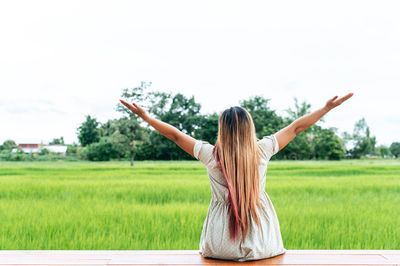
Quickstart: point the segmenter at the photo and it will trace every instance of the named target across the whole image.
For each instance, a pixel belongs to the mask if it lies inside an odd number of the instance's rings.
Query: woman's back
[[[339,99],[335,96],[327,101],[324,107],[297,119],[289,125],[272,135],[265,137],[261,140],[257,140],[254,123],[250,114],[245,108],[237,106],[227,109],[220,115],[218,125],[218,136],[215,147],[206,142],[196,140],[191,136],[164,122],[149,116],[146,111],[135,103],[130,104],[122,100],[120,102],[166,137],[173,141],[186,152],[203,162],[207,167],[212,193],[212,197],[203,229],[200,242],[200,253],[207,257],[236,260],[240,261],[261,259],[270,257],[284,253],[286,250],[283,246],[278,220],[273,206],[265,190],[265,182],[267,165],[271,157],[282,149],[300,133],[315,123],[325,114],[354,95],[350,93]],[[244,230],[240,240],[235,242],[239,233],[242,233],[240,229]],[[257,206],[257,193],[260,201],[261,206]],[[261,162],[258,152],[261,151]],[[259,173],[261,178],[256,178]],[[214,159],[214,155],[218,163]]]
[[[265,137],[257,142],[261,151],[261,162],[259,167],[260,181],[259,197],[262,208],[258,208],[258,213],[261,224],[261,231],[249,211],[250,225],[244,243],[237,241],[233,244],[229,239],[229,208],[228,210],[229,194],[227,184],[224,176],[213,156],[213,152],[214,146],[205,141],[196,141],[194,148],[194,156],[206,166],[210,183],[212,195],[208,211],[207,216],[204,222],[200,242],[200,254],[206,257],[242,261],[269,258],[284,253],[286,250],[283,246],[278,219],[275,210],[269,197],[265,190],[265,183],[266,179],[267,165],[271,157],[278,152],[279,148],[278,143],[274,135],[270,135]]]

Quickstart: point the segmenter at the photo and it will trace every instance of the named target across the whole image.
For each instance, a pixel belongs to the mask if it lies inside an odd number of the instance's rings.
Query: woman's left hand
[[[131,104],[120,99],[120,102],[124,105],[130,110],[137,115],[143,119],[145,119],[147,116],[147,114],[145,110],[141,107],[135,103],[134,102]]]

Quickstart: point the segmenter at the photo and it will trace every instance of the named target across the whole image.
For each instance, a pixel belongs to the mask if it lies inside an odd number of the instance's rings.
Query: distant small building
[[[18,144],[18,148],[13,149],[12,152],[16,152],[19,147],[20,150],[21,148],[24,152],[25,153],[36,153],[40,151],[40,144],[20,143],[22,144]]]
[[[22,144],[18,144],[18,148],[17,148],[12,149],[12,152],[15,152],[19,149],[23,150],[24,153],[39,153],[42,149],[46,149],[53,153],[61,153],[62,155],[66,155],[66,152],[68,147],[65,145],[58,145],[60,144],[54,145],[47,145],[35,143],[20,143]]]

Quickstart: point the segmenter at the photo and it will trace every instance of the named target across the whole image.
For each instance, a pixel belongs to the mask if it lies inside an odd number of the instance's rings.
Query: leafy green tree
[[[124,117],[117,120],[115,120],[115,130],[111,136],[115,146],[117,146],[121,153],[125,152],[129,154],[130,161],[130,165],[133,166],[134,164],[134,158],[137,148],[138,144],[147,141],[148,143],[148,133],[145,128],[141,127],[139,122],[136,117],[132,115],[132,116],[128,117]]]
[[[24,151],[20,148],[18,148],[15,154],[14,155],[13,157],[12,155],[12,160],[17,161],[23,161],[25,159],[25,155]]]
[[[140,86],[132,88],[126,88],[122,89],[121,97],[125,99],[129,102],[137,102],[142,104],[142,106],[148,108],[144,103],[147,98],[148,93],[146,91],[147,86],[151,85],[151,83],[152,82],[148,83],[142,81]],[[132,112],[120,103],[118,103],[115,108],[116,111],[124,114],[130,116]]]
[[[87,155],[88,160],[95,161],[108,161],[112,158],[117,158],[118,152],[118,151],[111,141],[110,137],[101,137],[99,141],[99,142],[92,143],[87,146]]]
[[[314,152],[316,159],[320,159],[327,160],[325,159],[334,160],[338,160],[342,158],[345,152],[344,142],[338,137],[332,129],[324,129],[320,128],[322,129],[317,130],[313,139],[315,152]]]
[[[62,145],[66,144],[64,142],[63,136],[59,137],[61,138],[55,138],[48,144],[58,144]]]
[[[399,158],[400,156],[400,142],[393,142],[390,146],[390,152],[395,156],[397,157],[395,158]]]
[[[306,134],[309,132],[304,132],[309,130],[310,132],[311,128],[307,129],[295,137],[288,145],[275,156],[274,155],[275,159],[282,159],[282,158],[290,160],[300,160],[311,159],[313,155],[312,154],[313,149],[310,143],[312,143],[312,134]]]
[[[145,107],[148,112],[154,115],[159,118],[159,117],[163,117],[168,111],[170,104],[172,100],[171,100],[173,96],[171,92],[162,92],[154,91],[147,94],[146,95],[146,99],[149,103],[150,104],[146,107]]]
[[[77,149],[77,153],[76,153],[78,158],[81,160],[88,160],[88,146],[82,147],[84,146],[78,146]]]
[[[299,134],[282,150],[274,157],[277,159],[296,159],[294,160],[303,159],[322,159],[337,160],[343,157],[345,150],[344,143],[336,134],[337,129],[332,127],[325,129],[318,125],[318,122],[325,122],[323,116],[319,121]],[[288,116],[284,118],[284,122],[282,127],[286,127],[294,121],[310,113],[311,113],[311,105],[304,101],[300,103],[297,98],[293,98],[295,103],[293,109],[289,108],[285,110],[287,112]]]
[[[89,114],[86,118],[86,121],[82,123],[82,124],[78,129],[78,139],[80,142],[82,146],[86,146],[92,143],[98,142],[100,139],[100,133],[98,127],[100,123],[95,119],[97,118],[92,118]]]
[[[384,145],[381,145],[377,147],[377,151],[378,155],[382,157],[383,158],[385,158],[385,156],[389,156],[391,155],[390,148],[388,146]]]
[[[67,144],[67,148],[66,155],[78,155],[78,149],[79,145],[78,147],[77,143],[73,142],[75,143],[69,144]]]
[[[350,140],[354,143],[354,147],[348,151],[351,153],[353,158],[360,158],[368,154],[376,154],[375,148],[376,142],[376,136],[371,136],[369,127],[366,122],[365,118],[363,118],[358,121],[354,124],[353,134],[344,133],[343,136],[347,141]]]
[[[301,160],[314,158],[317,156],[313,153],[315,149],[313,140],[316,132],[321,129],[318,125],[314,124],[299,134],[282,150],[275,156],[275,159]],[[287,126],[297,119],[311,112],[311,105],[305,102],[299,104],[297,98],[294,98],[295,104],[294,109],[289,108],[284,111],[289,115],[282,120],[284,120],[282,128]]]
[[[6,150],[10,151],[14,148],[17,148],[17,146],[14,140],[7,139],[9,140],[5,140],[2,145],[2,150]]]
[[[198,126],[194,131],[194,138],[201,140],[207,141],[212,144],[214,145],[216,143],[218,132],[219,119],[219,115],[216,113],[210,113],[212,114],[200,115],[199,117],[199,121]]]
[[[147,87],[142,83],[140,87],[124,90],[122,96],[128,98],[132,101],[141,102],[141,105],[145,108],[148,113],[153,115],[157,118],[174,126],[183,132],[192,136],[197,128],[201,118],[199,113],[200,111],[201,105],[195,102],[194,96],[190,97],[187,97],[179,93],[174,95],[171,93],[155,91],[146,91]],[[178,146],[170,140],[166,138],[158,132],[151,128],[147,123],[143,123],[148,130],[146,130],[147,134],[143,134],[141,139],[137,139],[137,143],[140,147],[140,152],[144,152],[149,155],[151,154],[151,159],[194,159]],[[128,113],[131,112],[120,104],[125,109],[124,111]],[[146,135],[150,142],[143,139]]]
[[[50,152],[47,148],[43,148],[42,150],[41,148],[38,154],[41,155],[46,155],[50,154]]]
[[[246,100],[240,101],[240,106],[244,108],[251,114],[255,127],[257,138],[261,139],[262,137],[273,134],[281,128],[282,128],[284,122],[282,118],[276,114],[276,112],[269,107],[269,103],[270,99],[263,98],[262,96],[257,95],[250,98]]]
[[[174,95],[168,111],[163,115],[160,118],[166,121],[170,124],[176,127],[183,132],[189,135],[193,135],[194,130],[196,126],[199,122],[199,113],[201,108],[200,104],[195,102],[194,96],[189,97],[191,98],[186,97],[182,94],[178,93],[178,94]]]
[[[105,125],[102,129],[102,134],[112,136],[113,141],[115,145],[119,144],[120,152],[129,152],[130,161],[130,165],[133,166],[134,164],[134,159],[138,146],[145,142],[149,142],[149,132],[146,128],[142,126],[137,116],[119,102],[116,107],[117,111],[122,113],[125,115],[122,119],[115,120],[111,123]],[[121,97],[127,99],[128,102],[145,102],[148,97],[148,93],[145,91],[148,85],[142,81],[141,86],[128,89],[129,88],[123,89]]]
[[[352,151],[349,149],[347,149],[348,146],[353,143],[353,138],[352,134],[350,134],[347,132],[343,132],[341,138],[346,148],[346,153],[350,153]]]
[[[194,96],[187,97],[180,93],[173,95],[170,93],[154,93],[149,95],[149,99],[152,104],[152,108],[149,108],[149,112],[156,116],[159,119],[168,123],[187,134],[194,137],[195,130],[196,130],[202,119],[200,113],[201,105],[195,101]],[[156,159],[177,159],[179,160],[184,159],[195,159],[185,152],[178,146],[174,143],[160,134],[159,132],[152,130],[150,137],[151,141],[151,145],[153,145]]]
[[[139,87],[128,89],[124,89],[121,96],[128,99],[128,101],[140,103],[143,108],[150,114],[161,120],[170,124],[188,135],[208,141],[213,142],[216,138],[218,127],[218,114],[204,116],[200,114],[201,105],[195,101],[194,96],[188,97],[180,93],[174,94],[171,92],[149,91],[143,81]],[[195,159],[185,152],[178,146],[142,121],[138,122],[143,125],[144,131],[139,132],[139,127],[136,131],[139,136],[135,139],[136,148],[139,158],[172,160],[173,159]],[[119,103],[117,109],[129,115],[132,112]],[[103,130],[104,134],[110,134],[105,131],[111,132],[110,125],[105,125]],[[206,117],[212,119],[207,121]]]
[[[300,103],[299,102],[297,98],[298,97],[294,97],[295,107],[295,109],[293,110],[289,108],[285,110],[288,113],[289,117],[288,117],[291,122],[311,112],[311,104],[310,104],[305,101],[304,101]],[[325,122],[325,120],[323,116],[319,121],[324,122]]]
[[[125,157],[127,150],[125,146],[123,144],[121,138],[120,140],[118,136],[115,135],[119,134],[118,129],[118,119],[112,119],[101,125],[99,129],[101,137],[105,137],[116,147],[117,147],[118,152],[118,156],[116,157],[120,158]]]
[[[117,119],[111,119],[100,125],[99,129],[99,133],[101,137],[106,136],[111,136],[114,132],[116,130],[115,125]]]
[[[152,142],[152,137],[153,133],[155,136],[156,132],[153,130],[151,130],[147,128],[144,128],[145,132],[146,140],[139,142],[136,143],[136,147],[135,158],[138,160],[142,160],[157,159],[156,155],[158,147],[154,147],[153,145],[154,139]]]

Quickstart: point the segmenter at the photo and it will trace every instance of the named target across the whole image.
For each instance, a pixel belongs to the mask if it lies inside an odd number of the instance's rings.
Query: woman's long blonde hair
[[[256,206],[260,206],[259,197],[259,175],[260,153],[257,141],[254,124],[251,116],[246,109],[236,106],[225,110],[220,116],[219,121],[218,137],[213,152],[215,158],[225,177],[228,186],[229,194],[229,202],[228,206],[230,215],[229,224],[230,238],[232,242],[236,241],[239,234],[239,229],[241,229],[242,235],[241,243],[243,243],[248,231],[250,220],[250,212],[258,226],[261,227],[260,220],[258,216]]]

